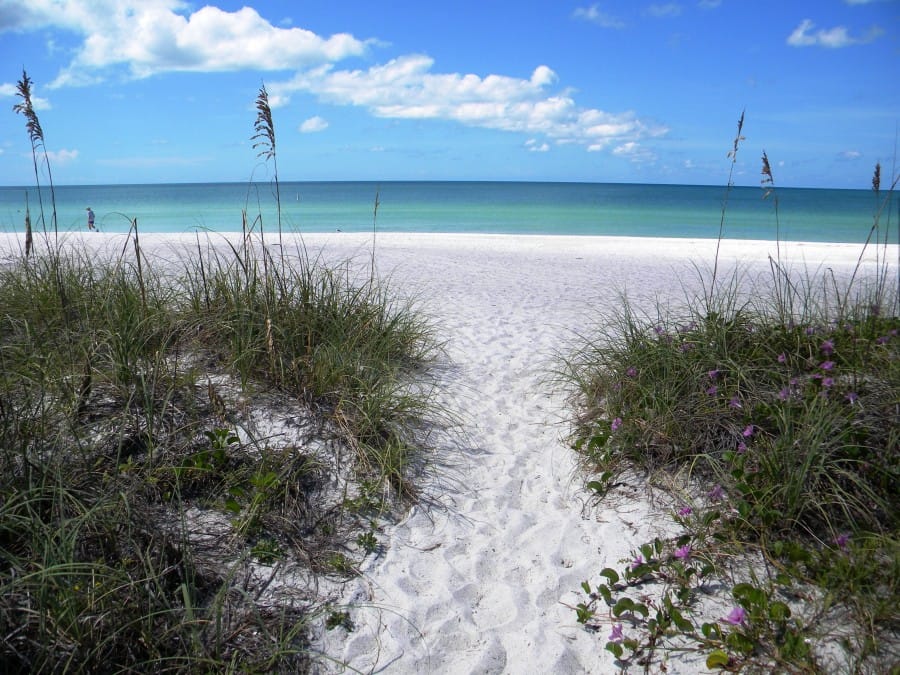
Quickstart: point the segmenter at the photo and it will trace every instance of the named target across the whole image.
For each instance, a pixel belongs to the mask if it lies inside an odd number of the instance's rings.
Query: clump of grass
[[[780,584],[802,583],[821,588],[826,606],[836,602],[852,610],[858,639],[846,649],[862,659],[884,648],[882,638],[900,627],[897,572],[900,567],[900,412],[900,317],[895,312],[898,292],[886,283],[886,256],[881,256],[873,274],[861,274],[861,259],[845,288],[835,278],[793,277],[783,264],[773,259],[769,295],[746,295],[736,274],[727,284],[715,277],[681,314],[659,311],[656,320],[639,315],[625,301],[602,334],[591,339],[567,363],[566,378],[577,390],[573,443],[592,479],[588,487],[602,496],[624,470],[664,471],[686,476],[695,493],[713,495],[718,503],[704,513],[702,537],[692,525],[682,537],[648,553],[659,563],[674,560],[672,551],[714,543],[714,552],[757,550]],[[731,667],[776,662],[779,668],[816,668],[815,656],[797,645],[816,631],[808,624],[798,634],[772,618],[788,619],[779,605],[769,614],[774,586],[757,585],[739,597],[740,632],[705,627],[703,636],[680,614],[692,605],[696,580],[715,570],[698,567],[680,583],[657,619],[638,618],[647,639],[630,639],[631,658],[652,652],[668,629],[696,638],[716,655],[709,667]],[[585,590],[592,600],[580,606],[580,619],[589,624],[600,602],[614,608],[627,588],[609,574],[602,593],[588,584]],[[637,572],[670,582],[679,570],[658,567]],[[767,157],[763,155],[763,186],[769,195],[774,185]],[[876,216],[872,239],[885,247],[887,240]],[[610,650],[623,658],[621,626]],[[777,641],[790,633],[793,647]]]
[[[857,525],[872,528],[898,525],[896,401],[900,319],[870,314],[866,308],[833,322],[817,321],[788,325],[773,321],[762,307],[732,306],[712,312],[692,312],[675,321],[648,325],[629,311],[620,316],[614,341],[595,343],[580,356],[578,377],[587,406],[582,436],[588,442],[599,428],[606,432],[603,442],[581,446],[590,456],[614,446],[616,455],[652,467],[690,465],[695,474],[714,481],[733,483],[736,463],[751,469],[740,481],[755,522],[789,530],[817,529],[827,524],[836,529]]]
[[[186,315],[194,324],[204,346],[228,369],[233,371],[245,383],[261,378],[330,415],[348,443],[359,450],[359,459],[403,494],[413,492],[406,475],[417,443],[409,431],[432,406],[430,395],[412,387],[414,370],[436,355],[436,343],[427,324],[416,316],[409,305],[396,301],[376,278],[355,282],[348,265],[342,270],[315,263],[260,265],[267,251],[252,246],[253,250],[230,248],[223,254],[211,249],[194,259],[187,271],[188,302]]]

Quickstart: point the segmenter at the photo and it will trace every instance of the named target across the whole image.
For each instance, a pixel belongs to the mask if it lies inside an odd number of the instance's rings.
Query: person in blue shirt
[[[95,219],[95,215],[90,206],[86,208],[87,214],[87,225],[89,230],[97,231],[94,223]]]

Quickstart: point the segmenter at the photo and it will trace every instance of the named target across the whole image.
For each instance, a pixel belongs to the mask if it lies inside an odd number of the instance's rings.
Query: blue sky
[[[673,1],[457,0],[453,2],[345,0],[212,0],[213,5],[177,0],[0,0],[0,185],[32,184],[33,169],[23,117],[14,113],[16,80],[28,69],[56,184],[244,181],[271,175],[252,147],[255,96],[264,82],[273,105],[280,180],[532,180],[706,184],[725,184],[737,119],[747,110],[735,178],[737,184],[759,185],[760,154],[767,151],[778,186],[868,187],[875,161],[891,174],[900,126],[900,0],[679,0]]]

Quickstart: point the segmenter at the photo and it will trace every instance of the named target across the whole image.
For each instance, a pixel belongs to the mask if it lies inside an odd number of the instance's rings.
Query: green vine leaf
[[[709,654],[706,660],[706,667],[711,669],[716,668],[723,668],[728,666],[729,661],[729,657],[727,653],[721,650],[715,650]]]

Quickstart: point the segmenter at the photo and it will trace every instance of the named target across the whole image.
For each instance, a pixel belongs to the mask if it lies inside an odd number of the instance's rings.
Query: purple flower
[[[709,491],[707,496],[713,501],[721,501],[724,497],[724,492],[722,486],[717,484]]]
[[[833,369],[835,364],[833,361],[827,360],[829,361],[825,361],[820,364],[820,368],[827,371]]]
[[[715,396],[717,394],[718,390],[718,389],[716,385],[712,385],[706,389],[706,394],[711,396]]]
[[[815,332],[815,328],[810,326],[805,329],[805,334],[809,336],[809,335],[813,335]]]
[[[631,569],[633,570],[645,563],[641,554],[637,554],[633,560],[631,564]]]
[[[783,364],[787,361],[787,357],[785,353],[783,352],[779,354],[777,358],[778,362]]]
[[[887,344],[888,340],[889,342],[889,337],[887,336],[882,336],[878,338],[877,337],[876,342],[877,344],[882,345]]]
[[[661,335],[665,333],[665,330],[662,325],[658,325],[654,327],[654,331],[657,335]]]
[[[608,638],[609,642],[617,643],[622,641],[624,639],[623,628],[622,624],[620,623],[614,625],[610,634]]]
[[[742,404],[738,396],[733,396],[728,403],[730,408],[738,409],[742,409]]]
[[[680,560],[685,561],[689,559],[691,552],[691,547],[690,544],[688,544],[676,549],[673,555]]]
[[[708,371],[708,377],[711,379],[716,379],[720,373],[721,372],[717,369],[713,369],[713,370]]]
[[[849,402],[851,404],[855,403],[858,399],[859,397],[857,393],[855,392],[850,392],[846,394],[846,398]]]
[[[746,620],[746,611],[741,607],[734,607],[727,616],[722,618],[722,621],[736,626],[743,624]]]
[[[826,388],[829,388],[833,386],[834,382],[834,378],[830,377],[825,377],[822,381],[822,386]]]
[[[691,515],[692,513],[692,508],[689,506],[685,506],[678,510],[678,515],[682,517],[686,517]]]
[[[791,394],[789,387],[785,387],[780,390],[780,391],[778,395],[780,400],[784,401],[788,399],[790,396],[790,392]]]
[[[824,340],[820,348],[823,354],[827,356],[831,355],[834,351],[834,345],[832,340]]]
[[[850,535],[846,533],[842,533],[835,538],[835,543],[841,550],[846,551],[848,546]]]
[[[745,428],[742,433],[743,437],[748,438],[754,435],[754,425],[752,424],[748,424]]]
[[[638,373],[637,369],[633,366],[630,366],[626,371],[626,375],[631,378],[632,378],[636,377]]]
[[[611,431],[615,432],[616,431],[620,428],[622,424],[622,419],[619,417],[617,417],[612,421],[611,426]]]
[[[737,448],[737,452],[740,454],[744,454],[748,450],[748,446],[742,441],[740,443],[739,441]]]

